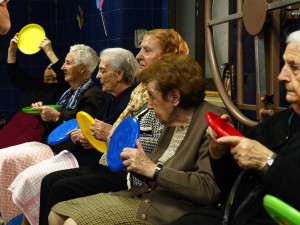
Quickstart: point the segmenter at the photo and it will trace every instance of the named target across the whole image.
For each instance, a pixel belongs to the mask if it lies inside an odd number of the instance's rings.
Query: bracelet
[[[156,169],[155,171],[152,179],[155,180],[157,179],[157,177],[162,169],[163,167],[163,165],[161,164],[157,164]]]

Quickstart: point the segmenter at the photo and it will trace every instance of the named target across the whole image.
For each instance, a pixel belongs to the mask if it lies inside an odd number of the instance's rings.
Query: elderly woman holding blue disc
[[[138,139],[136,143],[137,148],[124,148],[121,154],[123,164],[127,171],[137,173],[143,181],[142,186],[134,186],[127,190],[116,192],[98,194],[87,197],[61,202],[54,206],[49,216],[49,224],[159,224],[163,224],[173,220],[186,213],[191,212],[201,205],[211,205],[218,204],[221,191],[215,181],[211,168],[208,153],[208,140],[206,136],[206,130],[208,126],[204,118],[207,111],[212,111],[221,115],[225,110],[204,101],[205,91],[205,79],[201,67],[190,55],[184,55],[166,54],[143,70],[139,76],[139,80],[147,84],[147,89],[149,96],[148,107],[154,110],[159,121],[165,125],[155,150],[148,157],[145,153]]]

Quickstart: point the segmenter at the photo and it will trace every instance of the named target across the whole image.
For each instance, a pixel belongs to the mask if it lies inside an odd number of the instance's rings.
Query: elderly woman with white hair
[[[48,106],[42,105],[42,102],[34,103],[32,110],[41,110],[40,115],[42,119],[46,124],[44,135],[44,143],[46,143],[47,138],[51,131],[64,122],[75,117],[77,112],[84,111],[95,116],[104,103],[104,95],[100,88],[92,82],[91,76],[99,61],[97,54],[91,47],[81,44],[71,46],[64,63],[61,68],[65,81],[69,83],[70,87],[61,97],[57,103],[61,108],[57,110]],[[16,216],[21,213],[20,209],[13,203],[11,195],[7,188],[18,174],[28,167],[53,156],[53,150],[59,152],[64,149],[70,148],[74,145],[72,141],[68,141],[51,148],[46,144],[35,142],[30,142],[6,148],[0,150],[0,211],[5,222],[6,223]],[[74,164],[64,166],[67,168],[74,167]],[[61,154],[67,157],[67,154]]]

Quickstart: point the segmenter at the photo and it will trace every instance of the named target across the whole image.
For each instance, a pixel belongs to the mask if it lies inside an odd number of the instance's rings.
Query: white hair
[[[90,78],[92,74],[99,62],[99,58],[96,52],[90,47],[83,44],[77,44],[70,47],[70,52],[73,52],[74,54],[74,61],[76,65],[80,65],[84,64],[88,67],[87,68],[86,74],[87,78]]]
[[[110,59],[108,63],[112,70],[116,72],[123,71],[124,71],[123,82],[130,85],[134,83],[137,74],[139,73],[140,67],[138,62],[134,56],[131,52],[125,49],[121,48],[108,48],[101,51],[100,56],[100,61],[104,56],[109,57],[109,60]]]
[[[286,40],[286,44],[288,44],[292,42],[300,42],[300,30],[296,30],[298,31],[295,31],[289,34]]]

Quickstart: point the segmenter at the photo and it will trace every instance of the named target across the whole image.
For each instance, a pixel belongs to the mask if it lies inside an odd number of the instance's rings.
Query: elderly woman
[[[49,216],[49,224],[101,224],[163,224],[195,209],[200,205],[210,205],[218,203],[220,191],[214,179],[208,155],[208,140],[206,136],[207,123],[204,118],[205,112],[212,111],[220,115],[224,110],[204,101],[205,91],[205,80],[204,75],[198,63],[190,55],[183,55],[167,54],[143,70],[138,78],[147,85],[147,90],[149,94],[148,107],[154,110],[159,120],[165,127],[154,151],[147,157],[138,139],[137,144],[137,149],[125,148],[121,154],[126,171],[136,173],[143,178],[143,184],[124,191],[111,193],[104,193],[76,199],[59,203],[54,206]]]
[[[81,130],[77,130],[72,132],[72,141],[77,144],[72,148],[69,151],[68,157],[61,158],[60,154],[39,163],[28,168],[18,175],[9,188],[12,192],[13,200],[19,207],[32,225],[39,224],[39,206],[40,186],[42,178],[49,173],[57,170],[66,169],[67,163],[82,166],[88,165],[92,168],[99,166],[98,162],[101,156],[100,152],[93,148],[86,138],[82,134]],[[135,87],[135,78],[139,70],[139,64],[131,52],[121,48],[110,48],[103,50],[100,54],[100,62],[97,77],[102,85],[102,90],[107,93],[105,102],[103,106],[96,116],[96,121],[92,125],[96,130],[104,122],[111,124],[113,124],[118,117],[128,104],[130,95]]]
[[[61,106],[60,110],[45,106],[40,103],[34,104],[39,106],[32,109],[41,110],[41,118],[46,122],[46,126],[44,134],[44,140],[46,143],[48,134],[55,128],[65,121],[75,117],[78,111],[85,111],[93,116],[98,112],[102,105],[104,100],[104,95],[97,85],[95,85],[91,79],[91,75],[99,61],[97,54],[93,49],[88,46],[80,44],[71,46],[69,51],[61,68],[61,71],[56,71],[63,73],[65,81],[71,86],[61,97],[57,103]],[[7,189],[16,176],[21,172],[28,167],[53,156],[53,150],[58,152],[73,145],[72,140],[65,143],[59,144],[51,149],[48,145],[37,142],[30,142],[6,148],[0,150],[0,211],[6,223],[21,212],[13,203],[11,198],[11,194]]]
[[[111,172],[107,165],[105,154],[101,158],[100,165],[83,167],[62,171],[53,172],[45,177],[42,182],[41,191],[40,224],[48,224],[48,216],[52,206],[59,202],[76,198],[106,192],[123,190],[133,185],[140,185],[141,181],[133,174],[127,174],[126,171],[115,172]],[[140,124],[141,133],[140,134],[140,141],[146,153],[151,153],[156,145],[163,126],[157,119],[153,110],[144,110],[147,104],[148,95],[144,83],[140,83],[131,94],[130,101],[126,108],[114,126],[128,116],[137,116]],[[146,32],[141,43],[141,49],[136,58],[137,58],[140,64],[140,69],[142,70],[165,54],[171,52],[177,54],[188,54],[189,49],[186,43],[177,32],[172,29],[155,29]],[[107,126],[102,120],[101,125],[101,130],[95,130],[95,137],[102,140],[106,140],[107,136],[111,129],[111,125]],[[100,133],[105,134],[100,136]]]

